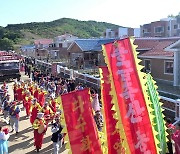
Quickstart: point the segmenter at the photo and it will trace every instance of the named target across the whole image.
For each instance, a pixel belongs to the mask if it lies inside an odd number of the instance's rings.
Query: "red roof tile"
[[[47,45],[48,45],[54,42],[53,41],[52,39],[38,39],[40,40],[35,40],[34,43],[36,45],[40,44]]]
[[[138,47],[137,50],[141,51],[140,52],[140,56],[164,56],[171,57],[175,54],[173,52],[169,51],[165,51],[164,49],[177,41],[180,40],[180,38],[178,37],[175,38],[141,38],[135,39],[135,40],[134,44],[139,46]]]

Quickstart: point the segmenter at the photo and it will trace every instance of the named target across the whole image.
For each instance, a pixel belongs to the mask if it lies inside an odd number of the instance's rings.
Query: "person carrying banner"
[[[46,132],[47,128],[47,126],[45,120],[43,119],[44,113],[37,113],[37,116],[34,122],[33,121],[33,126],[32,124],[34,131],[34,145],[36,148],[37,152],[39,152],[39,151],[42,147],[44,133]]]

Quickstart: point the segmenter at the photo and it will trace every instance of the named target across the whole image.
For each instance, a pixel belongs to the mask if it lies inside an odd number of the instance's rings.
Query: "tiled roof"
[[[149,38],[139,38],[135,40],[134,44],[139,46],[138,47],[137,50],[141,51],[140,52],[140,56],[164,56],[171,57],[175,54],[171,51],[165,51],[164,49],[177,41],[180,40],[180,37],[175,37],[177,38],[153,38],[155,39]]]
[[[48,45],[54,42],[53,41],[52,39],[38,39],[40,40],[35,40],[34,43],[36,45],[40,44],[47,45]]]
[[[112,42],[116,39],[79,39],[75,40],[75,43],[80,47],[82,51],[100,51],[102,50],[102,46],[100,45],[107,43]]]

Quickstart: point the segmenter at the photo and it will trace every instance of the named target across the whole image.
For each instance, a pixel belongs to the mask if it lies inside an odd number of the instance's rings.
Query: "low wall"
[[[76,80],[78,82],[80,82],[90,87],[93,87],[97,89],[98,90],[100,90],[100,78],[96,78],[90,75],[86,74],[79,73],[78,71],[74,71],[73,69],[69,69],[66,67],[62,67],[64,66],[57,65],[57,69],[56,72],[62,76],[63,76],[67,78],[72,78]],[[179,108],[180,100],[179,103],[176,101],[178,100],[171,99],[166,97],[160,96],[160,101],[164,104],[161,106],[165,109],[164,113],[166,117],[170,117],[172,119],[178,120],[176,119],[180,118],[180,106]],[[47,66],[51,67],[51,65],[50,63],[46,63]],[[43,64],[46,62],[42,62]],[[37,62],[40,63],[40,61]]]

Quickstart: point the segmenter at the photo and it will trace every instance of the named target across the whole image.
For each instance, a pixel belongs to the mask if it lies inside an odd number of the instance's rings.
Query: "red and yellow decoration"
[[[108,154],[123,154],[125,153],[125,149],[122,145],[123,141],[120,138],[120,131],[116,128],[116,124],[118,121],[119,120],[114,118],[114,114],[117,112],[113,109],[115,109],[113,106],[114,104],[112,100],[112,96],[110,95],[111,87],[111,83],[109,77],[109,72],[107,67],[100,67],[99,72],[100,70],[101,82],[101,93],[102,99],[101,97],[102,104],[102,108],[104,115],[104,123],[105,123],[103,131],[107,141],[106,146],[108,150]]]
[[[144,153],[148,154],[153,153],[153,154],[157,153],[156,145],[155,143],[153,131],[146,102],[144,95],[144,92],[142,88],[138,72],[139,68],[137,66],[134,55],[134,54],[129,37],[124,39],[119,40],[114,43],[110,43],[103,46],[103,53],[105,57],[105,61],[107,65],[110,75],[111,86],[111,90],[114,104],[118,119],[121,119],[117,123],[116,127],[120,133],[120,137],[123,142],[122,144],[126,151],[125,153],[129,153],[133,154],[138,153]]]
[[[84,90],[72,92],[61,96],[62,103],[64,116],[66,124],[68,136],[69,139],[71,152],[74,154],[102,154],[101,146],[100,143],[95,123],[93,116],[91,104],[89,91],[88,89],[84,89]]]

